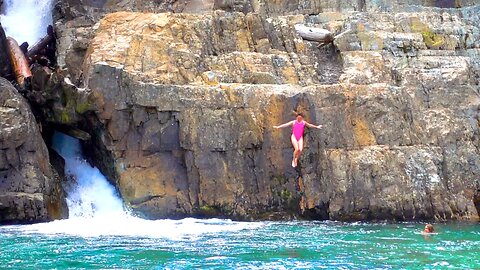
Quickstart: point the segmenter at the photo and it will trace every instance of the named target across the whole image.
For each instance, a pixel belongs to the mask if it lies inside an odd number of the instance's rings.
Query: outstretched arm
[[[277,129],[282,128],[289,126],[293,124],[293,121],[290,121],[284,124],[282,124],[278,126],[272,126]]]
[[[307,126],[307,127],[311,128],[315,128],[320,129],[324,126],[322,125],[314,125],[309,123],[305,121],[305,123]]]

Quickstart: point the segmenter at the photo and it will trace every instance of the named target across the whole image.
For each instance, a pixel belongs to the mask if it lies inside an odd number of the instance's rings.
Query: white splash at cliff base
[[[106,179],[97,168],[91,166],[83,157],[79,140],[61,133],[55,133],[53,139],[53,148],[65,159],[65,173],[71,181],[67,186],[67,203],[70,215],[69,219],[23,226],[16,228],[26,233],[36,233],[56,235],[60,234],[73,235],[83,237],[114,236],[122,236],[179,239],[186,237],[195,237],[202,234],[249,229],[260,227],[263,223],[236,222],[229,220],[214,219],[204,220],[189,218],[181,220],[146,220],[131,215],[125,208],[115,189]]]
[[[74,218],[77,217],[121,217],[127,214],[124,210],[122,201],[117,195],[114,187],[110,184],[102,173],[96,168],[91,166],[83,157],[79,140],[61,133],[55,132],[53,138],[53,148],[65,159],[65,173],[70,180],[67,190],[67,203],[69,210],[70,217]]]

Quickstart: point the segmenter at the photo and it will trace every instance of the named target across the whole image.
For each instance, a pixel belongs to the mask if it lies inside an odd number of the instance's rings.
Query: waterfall
[[[127,214],[124,209],[122,200],[117,195],[115,189],[107,180],[98,169],[92,166],[84,160],[79,140],[59,132],[55,132],[53,138],[53,149],[57,151],[65,160],[65,173],[70,182],[66,185],[67,199],[67,204],[69,209],[70,217],[119,217]]]
[[[54,132],[52,148],[60,154],[65,160],[65,173],[68,179],[64,186],[67,194],[66,199],[69,210],[69,218],[45,223],[41,223],[22,226],[13,226],[11,230],[18,230],[27,233],[57,235],[72,235],[84,237],[113,236],[155,237],[182,239],[187,235],[195,237],[200,234],[242,230],[248,228],[255,228],[260,226],[259,224],[245,223],[217,219],[203,220],[188,218],[181,220],[144,220],[131,215],[125,208],[115,189],[100,172],[97,168],[93,167],[84,159],[79,140],[58,132]],[[32,45],[45,35],[47,26],[52,23],[52,14],[53,0],[4,0],[4,14],[0,16],[1,22],[8,36],[14,37],[18,43],[27,42]]]
[[[52,14],[53,0],[4,0],[3,7],[4,14],[0,16],[0,20],[7,36],[13,37],[20,44],[26,41],[32,46],[47,34],[47,26],[52,24]]]
[[[70,180],[66,186],[67,200],[70,216],[68,220],[58,220],[48,223],[35,224],[20,228],[26,232],[53,234],[60,234],[79,235],[83,237],[94,237],[104,235],[113,235],[151,237],[165,237],[175,239],[182,239],[187,235],[194,236],[206,233],[212,233],[228,231],[236,231],[248,228],[255,228],[262,225],[258,223],[243,223],[217,219],[201,220],[190,218],[179,220],[146,220],[135,217],[125,210],[122,201],[117,194],[114,188],[100,172],[97,168],[91,166],[83,157],[79,140],[55,131],[53,138],[53,149],[59,153],[65,160],[65,173]]]

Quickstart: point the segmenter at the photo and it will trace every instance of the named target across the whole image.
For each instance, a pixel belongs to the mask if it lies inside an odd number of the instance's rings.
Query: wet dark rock
[[[44,222],[67,217],[68,213],[63,190],[61,186],[61,179],[49,163],[49,154],[40,134],[39,127],[26,101],[7,80],[0,78],[0,196],[0,224]]]
[[[0,77],[8,78],[9,79],[13,79],[13,75],[11,66],[11,62],[8,53],[8,49],[7,38],[4,31],[4,30],[0,23]]]

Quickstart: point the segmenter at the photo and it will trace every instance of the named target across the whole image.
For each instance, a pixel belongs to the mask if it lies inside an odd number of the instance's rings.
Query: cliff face
[[[282,1],[260,0],[174,0],[160,1],[126,0],[58,0],[55,5],[54,14],[58,39],[58,64],[62,67],[67,67],[74,80],[81,78],[80,68],[88,45],[94,34],[95,25],[105,14],[121,11],[162,13],[163,12],[203,14],[219,10],[230,12],[255,13],[264,18],[285,15],[304,15],[337,12],[347,13],[364,11],[371,12],[401,12],[418,9],[418,6],[448,8],[470,7],[479,3],[475,0],[358,0],[354,1],[346,0],[286,0]]]
[[[33,90],[26,94],[48,127],[46,133],[59,128],[88,141],[89,135],[76,128],[87,130],[92,136],[88,146],[90,157],[114,183],[127,203],[138,213],[150,218],[197,216],[243,219],[282,219],[303,217],[317,219],[354,220],[477,219],[480,211],[479,153],[480,9],[476,0],[328,1],[229,1],[219,0],[167,1],[67,0],[56,3],[59,70],[53,73],[38,66],[34,68]],[[31,223],[63,218],[68,215],[60,178],[47,161],[49,155],[28,105],[7,81],[0,78],[0,223]],[[305,136],[306,147],[298,168],[291,168],[292,149],[289,140],[290,130],[274,130],[272,126],[291,120],[293,109],[305,110],[308,121],[325,125],[322,130],[308,130]],[[299,23],[327,29],[335,33],[352,30],[329,45],[319,48],[317,43],[303,40],[293,29]],[[9,74],[4,62],[0,67],[4,76]]]
[[[0,224],[44,222],[67,217],[68,213],[60,178],[52,169],[48,161],[49,154],[27,102],[7,80],[0,78],[0,198]]]
[[[124,199],[137,211],[151,218],[192,216],[224,216],[242,219],[304,217],[343,220],[394,219],[400,220],[478,218],[479,140],[479,97],[480,53],[479,8],[445,9],[411,7],[404,12],[386,13],[375,11],[363,12],[323,13],[316,15],[270,16],[260,13],[228,13],[221,11],[200,15],[184,14],[112,13],[101,20],[91,41],[80,74],[85,87],[93,93],[96,123],[93,135],[97,162],[117,185]],[[306,147],[297,169],[291,167],[292,150],[289,140],[290,130],[274,130],[271,126],[291,120],[293,108],[306,110],[308,121],[325,125],[323,130],[309,130],[305,135]],[[334,46],[317,47],[317,43],[302,40],[293,28],[298,22],[328,29],[336,33],[349,28],[353,31],[336,40]]]

